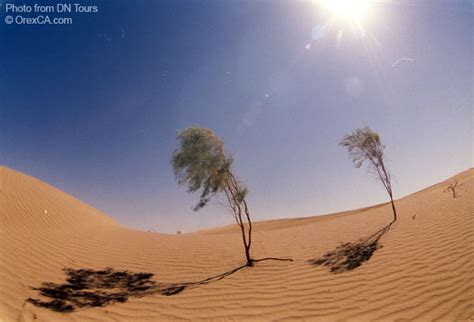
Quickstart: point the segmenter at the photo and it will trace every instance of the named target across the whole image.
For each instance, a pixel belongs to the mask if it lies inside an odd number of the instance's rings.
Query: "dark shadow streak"
[[[393,222],[382,228],[366,239],[362,239],[356,242],[342,244],[333,251],[328,252],[320,258],[312,259],[308,260],[308,263],[315,266],[328,266],[331,272],[336,273],[341,273],[350,271],[360,266],[371,258],[374,252],[378,249],[382,247],[379,242],[381,238],[390,228],[394,222]]]
[[[116,302],[124,303],[131,297],[142,297],[148,295],[158,294],[166,296],[170,296],[178,294],[186,289],[200,286],[219,281],[249,266],[243,265],[226,272],[195,282],[171,283],[161,283],[151,279],[155,275],[151,273],[136,273],[128,271],[116,271],[112,268],[107,268],[103,270],[83,269],[77,269],[67,268],[63,270],[67,276],[66,282],[62,284],[50,283],[43,283],[39,288],[32,288],[38,292],[43,297],[48,298],[48,300],[43,300],[31,298],[26,299],[28,302],[36,306],[43,307],[58,312],[67,313],[82,309],[93,307],[103,307]],[[258,262],[266,260],[278,260],[293,261],[290,259],[265,258],[254,260],[254,262]]]

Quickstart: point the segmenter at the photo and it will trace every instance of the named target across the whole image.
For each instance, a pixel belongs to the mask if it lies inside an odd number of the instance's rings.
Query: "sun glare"
[[[325,9],[334,17],[338,19],[345,20],[351,20],[360,23],[362,19],[368,15],[371,0],[318,0],[317,2]]]

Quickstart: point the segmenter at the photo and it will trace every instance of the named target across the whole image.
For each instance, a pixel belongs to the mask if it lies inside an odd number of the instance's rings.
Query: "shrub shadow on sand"
[[[393,223],[393,222],[379,230],[369,237],[355,242],[343,243],[334,250],[326,253],[320,258],[312,259],[308,260],[308,263],[314,266],[324,266],[329,267],[330,271],[334,273],[341,273],[353,270],[369,260],[377,249],[381,248],[382,246],[379,242],[382,236],[387,233]]]
[[[42,283],[41,287],[35,288],[43,297],[51,299],[46,301],[30,298],[27,301],[37,306],[48,308],[54,311],[61,312],[71,312],[78,308],[93,307],[100,307],[117,302],[125,302],[130,297],[136,296],[137,297],[152,294],[156,287],[156,283],[150,278],[154,275],[150,273],[134,273],[127,271],[116,271],[111,268],[107,268],[103,270],[79,269],[66,268],[64,271],[67,276],[66,282],[62,284],[50,283]]]
[[[155,275],[151,273],[136,273],[128,271],[117,271],[112,268],[107,268],[103,270],[83,269],[78,269],[66,268],[64,271],[67,277],[66,282],[62,284],[52,283],[43,283],[39,288],[34,288],[45,300],[30,298],[26,301],[36,306],[43,307],[58,312],[68,313],[80,309],[95,307],[103,307],[116,302],[124,303],[131,297],[142,297],[148,295],[157,294],[167,296],[177,295],[186,289],[196,287],[218,281],[248,266],[244,265],[227,272],[195,282],[173,283],[159,283],[151,278]]]

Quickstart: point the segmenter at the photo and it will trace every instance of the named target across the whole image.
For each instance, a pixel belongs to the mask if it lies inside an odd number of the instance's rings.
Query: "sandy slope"
[[[62,283],[65,277],[62,269],[66,267],[99,269],[110,266],[116,269],[155,273],[154,280],[169,283],[198,280],[230,270],[243,264],[241,241],[234,227],[226,227],[177,236],[141,232],[125,229],[103,214],[56,189],[35,179],[6,168],[0,168],[0,321],[65,320],[93,321],[195,319],[216,320],[231,319],[260,320],[299,319],[328,321],[339,320],[442,320],[457,321],[473,319],[474,169],[457,175],[465,190],[457,200],[442,191],[448,183],[444,182],[397,201],[400,218],[382,240],[383,248],[379,249],[368,262],[354,270],[334,275],[325,267],[310,266],[307,260],[321,256],[341,243],[368,236],[391,221],[390,206],[384,205],[329,216],[271,221],[256,224],[253,249],[255,257],[276,256],[294,258],[294,262],[262,262],[251,268],[246,268],[220,281],[187,290],[172,296],[157,294],[131,299],[124,303],[115,303],[104,307],[80,309],[72,313],[59,313],[25,302],[28,297],[40,298],[33,288],[44,282]]]

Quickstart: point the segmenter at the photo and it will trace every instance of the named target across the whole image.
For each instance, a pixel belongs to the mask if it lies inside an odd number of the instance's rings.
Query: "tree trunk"
[[[248,232],[248,245],[249,251],[251,246],[252,240],[252,223],[249,212],[247,204],[245,200],[243,200],[244,209],[249,227]]]
[[[245,233],[245,225],[242,220],[242,219],[240,215],[239,216],[238,224],[241,230],[243,245],[244,243],[244,249],[247,262],[247,266],[253,266],[253,262],[250,256],[250,246],[247,242],[246,234]]]
[[[394,223],[397,219],[397,215],[395,206],[394,201],[392,195],[390,195],[391,203],[394,217],[393,221]]]
[[[252,267],[254,263],[253,262],[253,261],[250,256],[250,247],[247,245],[245,245],[245,253],[247,262],[247,266]]]
[[[250,243],[247,242],[246,234],[245,233],[245,225],[241,219],[239,223],[242,235],[242,239],[244,246],[245,253],[247,264],[247,266],[253,266],[253,262],[250,256]]]
[[[247,204],[245,200],[239,201],[236,197],[236,192],[240,190],[237,182],[233,174],[228,169],[228,173],[230,177],[230,182],[231,186],[227,186],[232,198],[232,202],[229,198],[229,202],[235,207],[232,207],[235,213],[237,209],[236,218],[241,229],[243,242],[244,246],[247,263],[246,265],[250,267],[253,266],[254,262],[250,256],[250,252],[252,232],[252,224]],[[248,229],[247,235],[245,231],[245,226],[244,222],[242,218],[242,213],[241,204],[243,204],[244,208],[245,215],[249,226]]]

